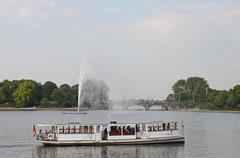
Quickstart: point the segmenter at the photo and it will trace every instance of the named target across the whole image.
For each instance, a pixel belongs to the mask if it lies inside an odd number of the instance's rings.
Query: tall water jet
[[[80,66],[79,82],[78,97],[78,106],[77,111],[80,111],[81,97],[82,84],[83,84],[86,74],[86,69],[87,63],[85,57],[82,61],[81,65]]]

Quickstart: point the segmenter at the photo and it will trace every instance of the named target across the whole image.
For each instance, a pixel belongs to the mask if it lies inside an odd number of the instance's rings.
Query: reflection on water
[[[40,146],[36,146],[33,150],[32,158],[44,158],[49,157],[53,158],[64,157],[75,157],[82,158],[80,157],[86,158],[84,157],[93,158],[109,158],[114,157],[118,158],[119,157],[130,158],[134,157],[139,158],[147,158],[145,157],[152,158],[158,157],[165,158],[172,158],[170,157],[178,158],[183,157],[184,145],[185,144],[173,144],[169,145],[154,145],[138,146],[140,145],[135,146],[131,145],[132,146],[90,146],[68,147],[58,147]]]

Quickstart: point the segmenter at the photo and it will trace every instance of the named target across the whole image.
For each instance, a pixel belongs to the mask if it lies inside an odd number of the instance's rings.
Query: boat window
[[[136,126],[136,132],[139,132],[140,130],[140,125],[138,123]]]
[[[167,130],[170,130],[170,123],[167,123]]]
[[[73,126],[71,128],[71,134],[75,134],[76,128],[77,127]]]
[[[110,129],[109,135],[112,136],[122,135],[121,134],[121,127],[119,126],[111,126]]]
[[[145,124],[142,124],[142,130],[145,131],[146,131],[146,128]]]
[[[100,126],[98,125],[96,129],[96,133],[100,133]]]
[[[66,133],[69,134],[70,134],[70,126],[67,126],[66,129]]]
[[[59,134],[63,134],[64,132],[64,126],[59,126]]]
[[[163,123],[163,130],[166,130],[166,123]]]
[[[51,129],[51,133],[57,133],[57,126],[52,126]]]
[[[135,135],[135,128],[133,127],[127,126],[123,126],[123,135]]]
[[[170,130],[175,130],[175,123],[170,123]]]
[[[68,127],[67,126],[63,126],[64,135],[65,134],[69,133],[68,132]]]
[[[162,124],[159,124],[158,127],[158,131],[162,131],[163,129]]]
[[[79,133],[83,133],[82,128],[82,126],[79,126],[78,134]]]
[[[158,131],[158,126],[156,125],[153,126],[153,131]]]
[[[154,131],[152,129],[152,125],[150,125],[149,124],[148,129],[149,132]]]
[[[94,129],[93,126],[90,126],[89,131],[90,134],[93,134],[94,133]]]
[[[177,127],[177,124],[179,123],[175,122],[175,130],[179,129]]]
[[[84,126],[83,128],[83,132],[84,134],[88,133],[88,126]]]

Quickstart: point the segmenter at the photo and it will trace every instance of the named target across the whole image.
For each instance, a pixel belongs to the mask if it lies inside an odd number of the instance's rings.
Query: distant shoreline
[[[78,109],[74,108],[38,108],[32,107],[30,108],[0,108],[0,111],[75,111]],[[82,111],[84,110],[79,110]]]
[[[31,107],[29,108],[0,108],[0,111],[75,111],[78,109],[74,108],[41,108]],[[188,109],[185,109],[181,110],[175,110],[175,112],[205,112],[222,113],[240,113],[240,111],[236,110],[237,111],[231,110],[200,110]],[[162,111],[160,110],[145,110],[147,111]],[[79,111],[87,111],[83,109],[81,110]],[[135,111],[139,111],[137,108]],[[133,110],[132,108],[131,111]],[[140,110],[143,111],[144,111],[144,110]]]

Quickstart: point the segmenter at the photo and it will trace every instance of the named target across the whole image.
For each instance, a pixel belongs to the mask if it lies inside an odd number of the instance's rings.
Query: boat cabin
[[[56,124],[50,125],[52,124],[37,124],[34,128],[36,135],[36,139],[40,141],[98,141],[121,140],[128,140],[143,139],[156,138],[173,136],[177,136],[181,134],[182,125],[181,122],[175,121],[171,122],[157,122],[135,123],[122,123],[112,122],[109,124],[84,124],[78,123]]]

